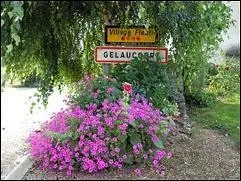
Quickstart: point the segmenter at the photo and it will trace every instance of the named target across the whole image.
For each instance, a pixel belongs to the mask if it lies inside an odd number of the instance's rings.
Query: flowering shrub
[[[101,105],[105,98],[112,102],[117,101],[118,99],[123,97],[123,91],[120,84],[114,79],[108,78],[94,78],[89,76],[85,76],[85,78],[80,82],[74,85],[73,89],[71,91],[69,98],[69,104],[74,105],[78,105],[82,108],[85,108],[86,105],[90,103],[96,103],[97,105]]]
[[[211,92],[219,96],[226,96],[235,93],[239,93],[240,91],[240,65],[232,59],[228,61],[227,60],[216,67],[218,73],[215,75],[209,77],[209,84],[208,88],[210,91]]]
[[[97,172],[105,169],[112,168],[117,169],[129,164],[130,165],[143,163],[152,164],[155,169],[161,173],[165,170],[165,166],[163,165],[163,161],[172,157],[173,153],[165,150],[164,147],[167,142],[167,135],[172,133],[170,128],[163,115],[159,110],[154,108],[146,99],[139,95],[134,96],[131,98],[126,95],[122,98],[115,97],[115,101],[107,99],[109,94],[112,94],[114,90],[118,90],[115,87],[111,90],[104,86],[99,92],[105,91],[106,98],[98,102],[89,103],[84,107],[77,105],[71,106],[70,108],[58,113],[49,121],[44,124],[41,131],[33,132],[29,137],[31,156],[40,163],[43,168],[64,170],[68,176],[74,171],[86,171],[90,173]],[[140,172],[137,168],[136,172],[139,176]],[[91,89],[95,92],[94,88]]]

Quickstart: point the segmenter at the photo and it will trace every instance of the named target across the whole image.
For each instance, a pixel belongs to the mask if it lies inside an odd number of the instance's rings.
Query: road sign
[[[124,28],[121,28],[117,26],[106,26],[105,29],[105,42],[106,44],[115,43],[155,43],[157,40],[157,34],[154,29],[147,29],[143,27]]]
[[[135,58],[140,58],[144,56],[149,58],[151,60],[159,62],[166,63],[167,62],[168,50],[167,48],[149,47],[123,47],[105,46],[97,46],[95,49],[95,62],[98,63],[114,63],[112,64],[119,63],[129,63]]]

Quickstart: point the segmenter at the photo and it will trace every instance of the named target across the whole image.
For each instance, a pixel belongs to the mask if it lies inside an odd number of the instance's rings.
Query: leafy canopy
[[[197,87],[203,82],[202,78],[206,71],[205,66],[210,55],[218,46],[222,38],[222,33],[227,31],[232,22],[231,17],[231,8],[221,2],[200,1],[202,2],[192,1],[111,1],[106,2],[96,1],[83,1],[79,2],[75,1],[3,1],[1,4],[1,47],[3,64],[6,68],[7,73],[11,72],[21,78],[25,77],[36,71],[41,80],[39,90],[41,94],[39,95],[46,105],[47,98],[53,90],[53,86],[59,86],[60,90],[64,85],[77,81],[83,77],[84,73],[91,73],[96,75],[100,75],[102,71],[101,66],[94,63],[93,49],[97,46],[104,45],[104,25],[110,21],[115,25],[127,26],[132,25],[141,25],[147,27],[154,27],[161,37],[159,46],[165,46],[170,45],[170,67],[183,78],[185,88],[191,91]]]

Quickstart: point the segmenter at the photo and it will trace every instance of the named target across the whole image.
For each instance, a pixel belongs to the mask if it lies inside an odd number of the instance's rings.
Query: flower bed
[[[165,167],[163,164],[164,160],[172,157],[173,153],[164,149],[168,134],[173,133],[164,115],[142,96],[133,94],[130,84],[123,84],[124,91],[123,92],[118,88],[108,84],[118,84],[114,80],[105,80],[107,84],[98,86],[99,80],[94,79],[92,83],[88,80],[79,85],[84,87],[80,95],[74,93],[70,99],[71,104],[69,108],[55,114],[50,121],[45,123],[40,131],[32,133],[29,138],[30,148],[32,157],[41,164],[42,168],[65,171],[67,175],[71,175],[73,171],[85,171],[92,173],[107,169],[117,169],[125,166],[142,164],[140,163],[150,164],[160,173],[164,173]],[[86,98],[80,96],[89,92],[90,97],[88,102]],[[136,174],[140,174],[140,170],[136,169]],[[85,101],[85,106],[78,104]],[[92,89],[85,85],[93,85]]]

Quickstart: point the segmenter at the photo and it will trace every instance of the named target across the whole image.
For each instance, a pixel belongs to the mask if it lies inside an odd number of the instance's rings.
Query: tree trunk
[[[191,134],[191,123],[187,114],[186,104],[185,103],[184,90],[183,79],[181,75],[177,75],[177,73],[176,72],[172,72],[169,78],[170,88],[170,95],[174,100],[177,103],[179,110],[181,118],[181,120],[176,122],[180,125],[180,132],[183,133],[187,134]]]

